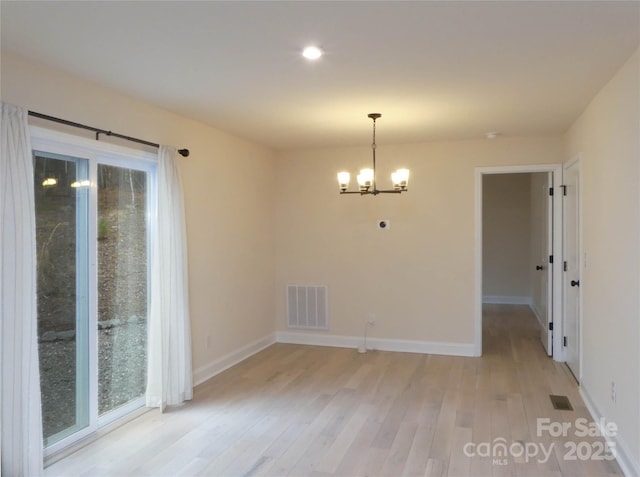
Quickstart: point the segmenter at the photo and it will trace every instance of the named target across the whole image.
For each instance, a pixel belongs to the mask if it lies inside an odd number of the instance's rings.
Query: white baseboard
[[[246,345],[241,348],[222,357],[206,365],[194,370],[193,375],[194,386],[202,383],[207,380],[255,354],[269,346],[275,343],[275,335],[272,333],[264,337]]]
[[[289,332],[282,332],[278,331],[276,334],[276,342],[281,343],[335,347],[346,348],[356,348],[362,344],[363,339],[361,336],[360,338],[348,336],[338,336],[315,333]]]
[[[531,297],[525,296],[496,296],[485,295],[483,298],[483,303],[490,304],[502,304],[525,305],[532,305],[532,301]]]
[[[606,439],[614,443],[615,443],[616,460],[620,467],[626,477],[631,477],[640,476],[640,463],[632,460],[628,447],[624,441],[617,435]],[[580,385],[579,392],[589,412],[595,423],[599,426],[603,419],[607,422],[606,418],[599,412],[588,393],[583,386]],[[599,430],[603,433],[602,429]]]
[[[427,354],[433,354],[470,357],[476,356],[473,343],[465,343],[427,342],[420,341],[367,337],[367,348],[384,351],[405,352]],[[348,348],[357,348],[363,344],[363,337],[329,335],[313,333],[285,332],[276,332],[276,342],[285,343]]]
[[[548,323],[544,323],[542,319],[542,314],[539,308],[533,303],[532,304],[531,302],[530,307],[536,318],[541,327],[546,328]]]
[[[194,386],[198,385],[266,348],[276,342],[307,345],[350,348],[358,348],[362,343],[363,337],[340,336],[312,333],[288,332],[278,332],[270,334],[216,360],[204,366],[197,368],[193,373]],[[475,356],[473,344],[458,343],[426,342],[409,340],[387,339],[369,337],[367,340],[368,348],[383,351],[408,352],[426,354],[435,354],[457,356]]]

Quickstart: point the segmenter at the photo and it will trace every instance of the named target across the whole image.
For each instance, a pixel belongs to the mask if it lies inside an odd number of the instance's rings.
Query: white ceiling
[[[80,76],[247,139],[276,148],[358,145],[369,144],[371,131],[367,112],[381,112],[383,116],[378,122],[378,143],[390,143],[479,138],[489,131],[499,131],[505,136],[563,133],[595,95],[640,44],[640,1],[435,2],[367,1],[342,2],[198,1],[16,2],[3,0],[0,4],[2,48]],[[313,64],[299,55],[306,44],[318,44],[326,54]]]

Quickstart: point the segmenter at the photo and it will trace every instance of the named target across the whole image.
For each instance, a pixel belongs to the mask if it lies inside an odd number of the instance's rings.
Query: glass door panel
[[[89,226],[89,165],[86,159],[47,153],[35,152],[34,157],[38,296],[38,329],[43,421],[43,434],[46,447],[80,430],[89,426],[89,298],[88,293],[89,255],[88,246]]]
[[[144,395],[146,383],[148,244],[147,218],[148,214],[147,172],[102,164],[98,164],[98,324],[98,414],[102,415],[126,404]]]

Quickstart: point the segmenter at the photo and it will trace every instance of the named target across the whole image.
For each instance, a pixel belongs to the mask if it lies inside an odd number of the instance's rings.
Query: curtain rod
[[[28,111],[29,116],[30,116],[66,125],[88,130],[92,131],[96,133],[96,140],[99,140],[99,135],[102,134],[115,137],[137,143],[157,148],[160,148],[159,144],[124,135],[82,124],[32,111]],[[188,149],[179,149],[178,153],[184,157],[188,157],[190,153]]]

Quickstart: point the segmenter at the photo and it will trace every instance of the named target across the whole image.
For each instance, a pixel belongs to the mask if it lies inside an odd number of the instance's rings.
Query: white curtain
[[[2,475],[21,476],[37,476],[43,473],[43,447],[39,368],[37,339],[36,252],[34,182],[33,162],[26,110],[2,102],[1,126],[0,183],[0,269],[1,374],[1,465]]]
[[[148,372],[146,398],[146,406],[164,408],[168,405],[175,405],[192,398],[192,376],[190,323],[188,297],[187,248],[182,184],[176,149],[160,145],[158,156],[158,175],[157,238],[153,254],[151,286],[151,303],[149,319]]]

